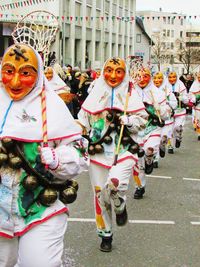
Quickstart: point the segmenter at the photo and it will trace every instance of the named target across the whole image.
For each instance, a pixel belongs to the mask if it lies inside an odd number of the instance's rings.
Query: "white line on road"
[[[153,220],[129,220],[129,223],[136,224],[166,224],[171,225],[176,223],[173,221],[169,221]],[[95,219],[89,218],[69,218],[68,221],[75,222],[95,222]]]
[[[183,177],[183,180],[194,181],[199,181],[200,183],[200,179],[196,178],[189,178]]]
[[[146,177],[157,178],[168,179],[172,179],[172,177],[168,176],[162,176],[150,175],[146,175]]]
[[[200,222],[191,221],[190,223],[193,225],[200,225]]]
[[[168,221],[154,220],[129,220],[129,223],[140,224],[166,224],[171,225],[176,223],[173,221]]]

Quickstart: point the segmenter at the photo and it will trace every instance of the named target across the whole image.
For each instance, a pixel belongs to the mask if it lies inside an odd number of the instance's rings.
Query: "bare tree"
[[[187,39],[177,39],[175,43],[176,50],[175,57],[175,58],[177,62],[181,62],[183,64],[185,71],[186,69],[186,74],[189,74],[191,69],[193,69],[198,65],[200,64],[200,49],[193,46],[192,37],[189,33],[189,35]]]
[[[160,32],[159,34],[153,35],[154,45],[151,45],[151,55],[152,63],[156,65],[159,71],[161,70],[161,65],[166,63],[170,63],[172,57],[171,56],[171,51],[170,47],[167,47],[167,45],[165,37],[161,36]]]

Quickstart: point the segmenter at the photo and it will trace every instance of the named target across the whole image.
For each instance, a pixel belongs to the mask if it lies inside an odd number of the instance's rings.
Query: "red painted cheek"
[[[28,77],[30,78],[25,78],[21,79],[21,84],[24,86],[30,87],[34,85],[36,81],[36,78],[34,77]]]
[[[109,80],[110,76],[110,74],[104,74],[104,76],[105,80]]]
[[[3,74],[2,79],[3,84],[6,84],[11,81],[12,78],[10,77],[8,77],[4,75]]]

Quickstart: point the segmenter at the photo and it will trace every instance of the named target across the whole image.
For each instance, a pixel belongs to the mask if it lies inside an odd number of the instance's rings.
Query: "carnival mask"
[[[50,81],[53,77],[53,71],[52,67],[48,67],[46,68],[44,73],[48,81]]]
[[[171,72],[170,74],[169,72],[168,79],[169,83],[172,85],[174,85],[175,84],[177,80],[177,76],[175,72]]]
[[[107,84],[113,88],[114,88],[121,84],[124,79],[125,75],[126,68],[125,63],[122,59],[118,58],[113,58],[109,60],[108,60],[106,64],[105,65],[103,72],[104,78]]]
[[[164,78],[163,74],[161,72],[157,72],[153,77],[153,81],[156,87],[158,88],[162,85]]]
[[[139,87],[143,89],[144,88],[148,85],[151,79],[151,75],[149,70],[147,69],[143,69],[145,70],[141,70],[139,73],[139,79],[138,83]]]
[[[5,89],[11,98],[15,101],[21,100],[28,94],[29,94],[34,87],[37,81],[38,75],[38,61],[37,57],[34,52],[31,48],[23,44],[14,45],[9,48],[4,55],[2,62],[2,81],[4,85]]]

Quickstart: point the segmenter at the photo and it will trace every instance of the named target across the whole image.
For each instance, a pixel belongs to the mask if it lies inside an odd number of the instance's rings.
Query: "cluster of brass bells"
[[[18,169],[22,167],[22,161],[13,151],[12,153],[13,149],[14,143],[12,139],[8,138],[3,138],[1,141],[2,147],[0,149],[0,166],[5,165],[3,164],[8,164],[11,168],[16,169]]]
[[[53,204],[58,198],[65,204],[69,204],[74,202],[76,200],[77,196],[77,192],[79,187],[77,182],[74,180],[70,180],[67,185],[63,189],[59,191],[53,188],[53,186],[43,189],[41,193],[39,195],[38,199],[41,204],[45,206],[49,206]],[[39,183],[37,177],[31,175],[27,175],[24,179],[22,183],[23,186],[26,190],[31,191],[35,190],[40,184]]]

